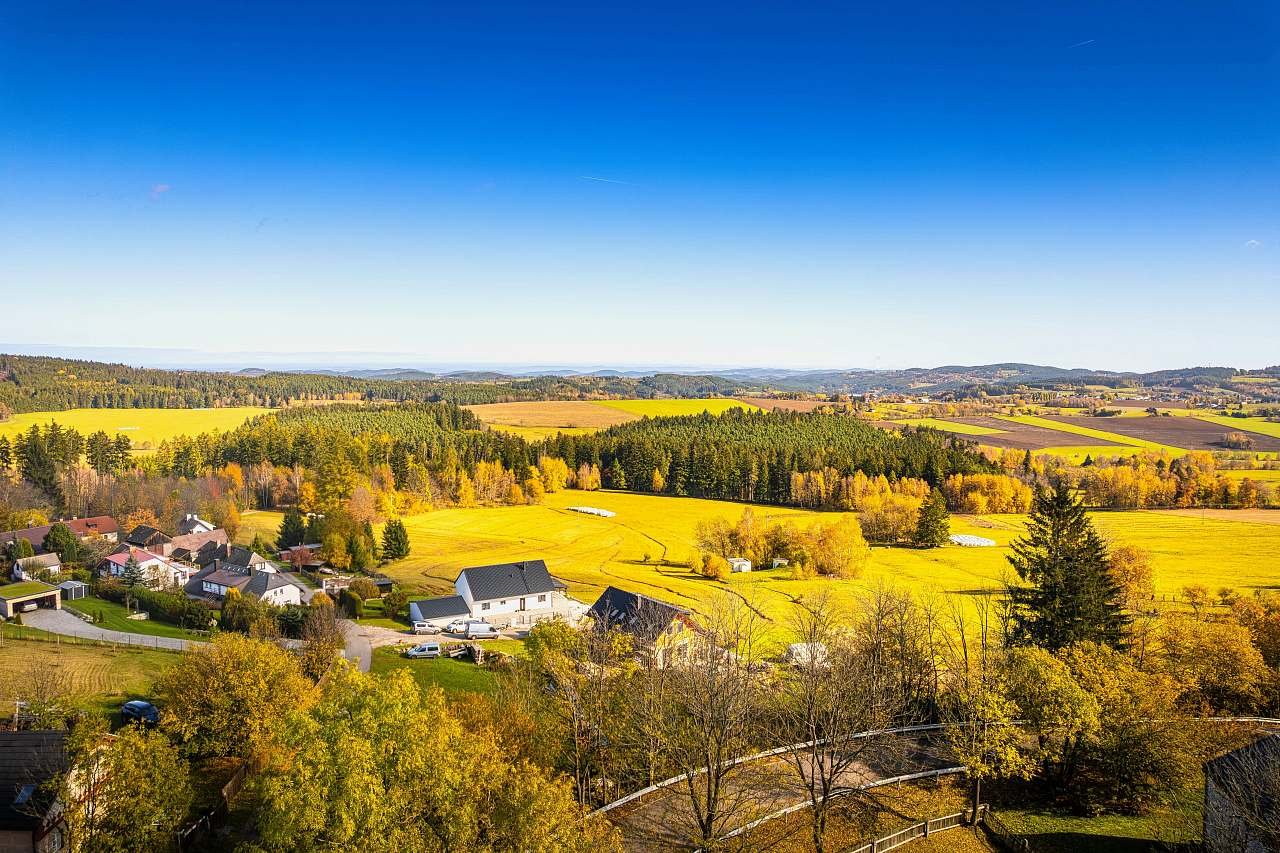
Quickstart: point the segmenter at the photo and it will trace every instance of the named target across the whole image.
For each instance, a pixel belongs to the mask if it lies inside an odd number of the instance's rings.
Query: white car
[[[405,654],[410,658],[424,658],[428,659],[441,657],[442,651],[441,643],[435,642],[417,645],[407,650]]]
[[[434,623],[426,621],[413,621],[411,628],[411,632],[415,634],[433,634],[440,633],[441,629]]]
[[[460,618],[452,621],[445,626],[445,630],[450,633],[462,633],[466,632],[468,625],[475,623],[482,623],[483,620],[467,618]]]

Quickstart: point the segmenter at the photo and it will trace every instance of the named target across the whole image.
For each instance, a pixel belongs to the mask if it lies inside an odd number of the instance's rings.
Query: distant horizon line
[[[435,373],[486,372],[540,375],[569,371],[583,375],[608,371],[636,374],[672,373],[681,374],[712,375],[719,373],[766,372],[799,374],[829,372],[872,373],[888,371],[937,370],[946,367],[973,368],[1007,364],[1089,373],[1137,374],[1198,368],[1217,368],[1257,372],[1275,365],[1242,368],[1231,365],[1193,364],[1144,370],[1128,368],[1065,367],[1050,363],[1012,359],[992,362],[953,362],[930,366],[923,365],[862,367],[838,366],[797,366],[749,364],[718,364],[642,362],[586,362],[438,361],[423,358],[420,354],[364,350],[317,352],[295,351],[214,351],[195,348],[42,345],[0,342],[0,354],[117,362],[134,368],[228,372],[257,369],[280,371],[418,371]]]

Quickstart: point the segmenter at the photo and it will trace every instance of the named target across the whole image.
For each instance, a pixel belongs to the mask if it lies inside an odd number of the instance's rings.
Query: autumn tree
[[[1149,552],[1138,546],[1127,544],[1121,544],[1110,547],[1109,563],[1112,576],[1119,587],[1123,606],[1130,611],[1137,611],[1143,608],[1154,595],[1154,575]]]
[[[60,795],[68,838],[68,849],[109,853],[132,853],[139,850],[160,851],[174,849],[174,833],[185,823],[194,798],[189,767],[164,734],[138,726],[127,727],[110,736],[102,725],[82,724],[68,743],[72,769],[59,779]]]
[[[292,709],[305,709],[313,700],[312,684],[303,674],[295,655],[274,644],[231,633],[217,634],[209,645],[184,654],[180,662],[161,673],[155,687],[163,709],[162,727],[192,756],[233,756],[247,759],[264,756],[272,744],[278,720]]]

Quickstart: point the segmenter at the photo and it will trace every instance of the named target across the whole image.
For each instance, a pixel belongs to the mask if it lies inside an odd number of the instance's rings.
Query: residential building
[[[127,534],[124,540],[124,544],[135,548],[147,549],[163,556],[168,556],[168,546],[172,542],[172,538],[158,529],[149,525],[138,525]]]
[[[195,553],[193,561],[203,569],[213,565],[234,570],[276,572],[276,566],[269,560],[246,547],[211,541],[204,545]]]
[[[58,853],[68,849],[65,824],[60,805],[49,789],[48,783],[67,770],[66,731],[0,731],[0,850],[4,853]]]
[[[114,519],[108,516],[93,516],[95,517],[77,518],[55,522],[66,525],[82,542],[97,537],[113,543],[118,539],[118,527]],[[51,524],[17,530],[0,532],[0,549],[19,539],[26,539],[31,545],[34,553],[38,555],[44,553],[43,541],[54,525]]]
[[[565,593],[567,587],[549,574],[545,562],[540,559],[468,568],[462,570],[454,583],[455,595],[439,599],[426,599],[410,603],[410,613],[431,613],[436,615],[412,617],[437,622],[444,616],[482,619],[497,627],[530,626],[539,621],[558,617],[576,621],[585,609],[585,605],[570,598]]]
[[[60,558],[56,553],[51,553],[15,560],[11,573],[13,581],[19,581],[36,579],[40,575],[55,575],[60,574],[62,566]]]
[[[191,562],[197,562],[197,554],[207,546],[229,546],[229,538],[227,532],[219,527],[208,531],[200,531],[174,536],[168,546],[168,555],[176,559]]]
[[[1280,853],[1280,732],[1261,736],[1251,743],[1206,762],[1203,813],[1203,844],[1207,853]]]
[[[147,588],[158,590],[184,586],[189,580],[195,568],[149,550],[126,545],[116,552],[104,558],[98,567],[99,575],[119,579],[123,577],[130,559],[135,560],[142,571]]]
[[[193,534],[208,533],[218,529],[216,525],[210,522],[204,520],[195,514],[187,513],[179,523],[177,529],[177,535],[184,536]]]
[[[463,596],[453,595],[410,602],[408,607],[410,622],[424,621],[443,627],[456,619],[462,619],[471,618],[471,610]]]
[[[666,666],[686,658],[697,627],[688,610],[644,595],[609,586],[586,613],[598,630],[618,630],[631,636],[638,653],[655,655],[659,665]]]
[[[303,591],[299,586],[277,571],[275,565],[265,558],[245,547],[210,543],[198,552],[197,561],[202,565],[185,586],[188,596],[220,601],[226,597],[230,589],[237,589],[243,595],[253,594],[265,602],[280,606],[302,603]]]

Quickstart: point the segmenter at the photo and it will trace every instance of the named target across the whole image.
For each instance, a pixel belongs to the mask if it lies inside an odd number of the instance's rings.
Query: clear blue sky
[[[0,341],[17,344],[189,347],[211,351],[391,352],[434,362],[616,363],[872,367],[1019,360],[1116,369],[1280,363],[1280,32],[1276,2],[868,3],[376,3],[70,3],[47,0],[0,8],[0,307]]]

